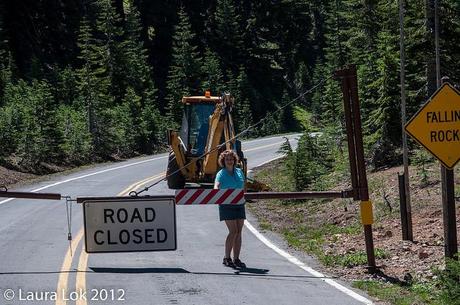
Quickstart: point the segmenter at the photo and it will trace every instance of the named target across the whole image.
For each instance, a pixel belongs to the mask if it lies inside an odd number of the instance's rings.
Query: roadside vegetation
[[[453,260],[445,262],[443,244],[442,207],[441,203],[439,163],[423,150],[411,145],[411,164],[410,168],[414,242],[402,241],[400,219],[398,183],[398,172],[402,172],[402,167],[369,167],[368,174],[369,193],[373,203],[375,220],[373,230],[376,264],[381,267],[377,274],[369,274],[366,269],[367,261],[359,212],[359,204],[351,199],[277,200],[258,201],[249,205],[250,210],[256,215],[263,230],[270,230],[281,234],[290,246],[314,256],[328,272],[349,280],[354,287],[364,290],[377,299],[390,304],[445,304],[449,305],[460,304],[460,262]],[[342,130],[329,127],[319,128],[307,111],[295,107],[293,114],[305,131],[299,138],[297,149],[293,150],[288,139],[279,148],[284,157],[256,169],[256,179],[266,183],[275,191],[330,190],[343,190],[351,188],[346,140]],[[372,164],[369,159],[371,150],[366,149],[367,163]],[[457,210],[457,221],[460,221],[460,206]],[[457,181],[456,196],[460,196],[460,191]],[[457,166],[455,176],[460,175],[460,171]]]
[[[443,255],[441,201],[439,179],[439,166],[430,156],[422,151],[414,150],[413,163],[410,168],[412,180],[412,202],[415,243],[402,242],[399,221],[399,201],[397,184],[397,168],[374,169],[368,173],[369,188],[374,207],[374,227],[375,253],[378,266],[384,266],[377,275],[368,274],[365,268],[367,261],[359,215],[359,204],[349,199],[331,200],[322,199],[298,201],[280,200],[260,201],[249,205],[250,210],[258,217],[262,229],[276,232],[282,235],[290,246],[316,257],[327,271],[350,280],[353,286],[364,290],[377,299],[392,304],[460,304],[460,262],[451,260],[445,265]],[[285,154],[284,158],[263,166],[256,171],[256,178],[268,184],[277,191],[324,190],[342,190],[350,187],[346,145],[340,137],[327,129],[319,133],[308,123],[310,116],[306,113],[297,113],[297,117],[307,131],[300,137],[297,150],[293,151],[287,140],[279,149]],[[425,223],[435,225],[436,232],[429,227]],[[457,197],[460,192],[457,186]]]

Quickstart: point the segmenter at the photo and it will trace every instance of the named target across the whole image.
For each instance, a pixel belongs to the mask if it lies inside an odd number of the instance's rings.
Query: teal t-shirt
[[[220,184],[219,188],[222,189],[240,189],[244,188],[244,181],[245,179],[243,171],[239,168],[234,168],[234,170],[233,175],[229,174],[227,170],[223,167],[216,175],[216,176],[215,180],[219,182]]]

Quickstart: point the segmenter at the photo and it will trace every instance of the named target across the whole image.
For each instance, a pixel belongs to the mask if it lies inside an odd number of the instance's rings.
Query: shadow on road
[[[116,268],[94,267],[90,267],[89,269],[96,273],[181,273],[204,274],[220,274],[218,273],[194,272],[188,271],[182,268]],[[236,269],[235,267],[233,274],[242,274],[242,273],[263,275],[268,273],[270,271],[267,269],[250,268],[246,268]]]
[[[0,272],[0,275],[24,275],[41,274],[45,275],[48,274],[71,273],[98,273],[133,274],[155,273],[162,274],[183,274],[206,275],[229,276],[243,276],[261,278],[269,279],[290,280],[322,279],[334,278],[336,277],[319,277],[308,275],[270,274],[268,269],[250,268],[232,269],[228,268],[229,272],[211,272],[189,271],[182,268],[125,268],[103,267],[89,267],[88,270],[77,270],[51,271],[20,271]]]
[[[250,268],[246,267],[247,268],[235,269],[235,274],[245,273],[256,274],[266,274],[270,271],[267,269]]]
[[[333,278],[331,277],[319,277],[308,275],[297,275],[269,274],[270,269],[248,268],[250,267],[238,269],[228,268],[229,272],[211,272],[189,271],[182,268],[129,268],[89,267],[90,271],[86,271],[84,272],[105,273],[123,273],[127,274],[146,273],[179,273],[199,275],[208,275],[231,276],[243,276],[264,277],[273,279],[277,278],[282,279],[322,279]]]
[[[89,270],[90,268],[93,272],[100,273],[190,273],[190,272],[184,269],[180,268],[108,268],[90,267]]]

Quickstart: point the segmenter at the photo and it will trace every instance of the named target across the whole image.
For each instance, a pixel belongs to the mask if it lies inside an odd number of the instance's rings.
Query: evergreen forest
[[[235,98],[234,120],[238,132],[264,119],[246,135],[253,137],[293,131],[323,131],[333,136],[335,143],[342,143],[344,138],[343,102],[338,82],[331,77],[338,68],[351,64],[357,65],[366,156],[372,166],[379,167],[401,162],[400,49],[399,4],[397,0],[215,0],[184,1],[120,0],[0,0],[0,164],[35,171],[46,163],[78,165],[163,151],[166,146],[166,130],[180,127],[182,107],[180,100],[183,95],[202,95],[206,89],[216,96],[229,91]],[[407,118],[411,117],[437,88],[436,81],[434,0],[405,0],[404,25],[405,31]],[[439,0],[439,19],[441,76],[449,76],[452,84],[460,84],[460,0]],[[307,153],[320,143],[309,140],[299,142]],[[323,158],[319,149],[316,157]]]

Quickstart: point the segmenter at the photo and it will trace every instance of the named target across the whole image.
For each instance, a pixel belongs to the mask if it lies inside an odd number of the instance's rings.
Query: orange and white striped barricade
[[[245,203],[244,193],[244,189],[182,189],[180,190],[176,190],[175,197],[176,205],[191,205],[196,204],[200,205],[209,204],[216,204],[220,205],[222,204],[239,205]]]

